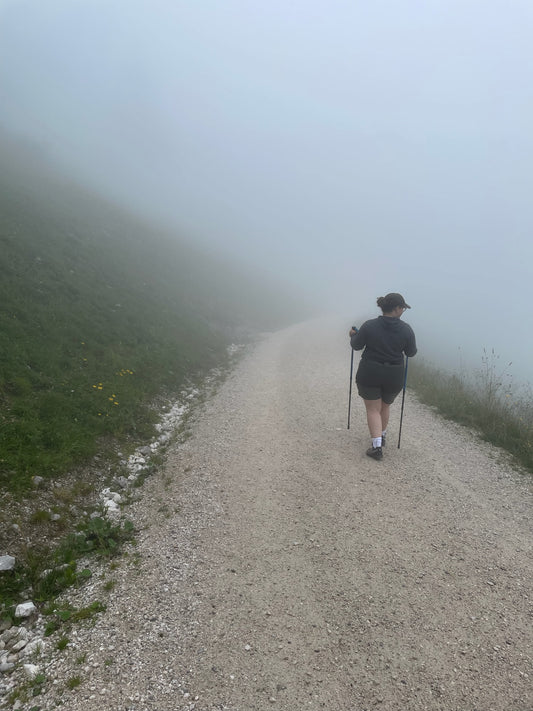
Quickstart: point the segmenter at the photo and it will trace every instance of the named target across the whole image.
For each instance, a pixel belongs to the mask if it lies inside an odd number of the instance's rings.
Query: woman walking
[[[417,351],[415,335],[411,327],[400,319],[406,309],[411,308],[405,301],[402,295],[397,293],[390,293],[377,299],[377,305],[381,308],[383,315],[365,322],[359,330],[351,329],[349,333],[353,350],[363,350],[356,376],[356,382],[359,395],[364,401],[372,445],[365,453],[376,460],[382,459],[391,405],[402,389],[404,381],[404,356],[413,357]]]

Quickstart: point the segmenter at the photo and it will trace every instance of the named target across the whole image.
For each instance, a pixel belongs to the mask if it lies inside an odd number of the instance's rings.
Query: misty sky
[[[250,268],[272,271],[351,320],[376,314],[375,297],[390,291],[401,291],[413,308],[405,318],[416,330],[421,351],[435,358],[440,352],[454,368],[459,364],[458,351],[479,366],[483,348],[495,348],[503,363],[512,360],[517,377],[533,382],[533,320],[530,309],[533,274],[533,3],[529,0],[308,0],[256,2],[248,0],[0,0],[0,124],[44,147],[49,157],[104,193],[171,224],[181,236],[239,256]]]

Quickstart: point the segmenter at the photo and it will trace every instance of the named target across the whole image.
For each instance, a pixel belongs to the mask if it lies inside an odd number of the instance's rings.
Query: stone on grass
[[[32,601],[28,601],[17,605],[15,612],[15,617],[20,617],[24,618],[29,617],[37,611],[36,607]]]
[[[13,569],[15,565],[16,559],[9,555],[0,556],[0,571],[5,571]]]

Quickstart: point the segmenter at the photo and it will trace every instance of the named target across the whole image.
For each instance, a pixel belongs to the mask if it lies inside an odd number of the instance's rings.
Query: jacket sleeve
[[[417,353],[417,349],[416,340],[414,332],[410,326],[408,326],[407,342],[404,348],[404,352],[407,357],[413,357]]]
[[[366,321],[361,327],[357,333],[350,338],[351,346],[354,350],[361,350],[365,347],[366,343],[366,329],[365,327]]]

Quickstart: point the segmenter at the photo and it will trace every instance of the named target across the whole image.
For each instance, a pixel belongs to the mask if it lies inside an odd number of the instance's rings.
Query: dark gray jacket
[[[390,364],[403,364],[403,354],[409,357],[414,356],[417,352],[415,335],[411,327],[400,319],[386,316],[380,316],[363,323],[357,334],[351,337],[351,345],[354,350],[364,350],[361,359]]]

